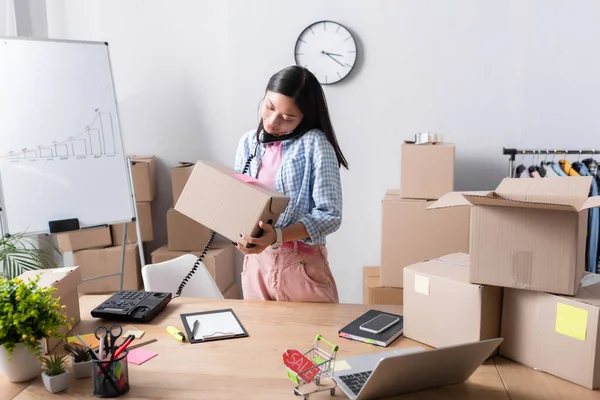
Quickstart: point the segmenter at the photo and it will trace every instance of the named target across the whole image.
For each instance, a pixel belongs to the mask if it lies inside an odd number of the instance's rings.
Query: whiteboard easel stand
[[[128,156],[127,161],[127,169],[129,177],[130,189],[131,189],[134,214],[134,220],[136,228],[136,232],[138,240],[137,244],[140,258],[140,269],[145,266],[145,261],[141,231],[139,224],[139,221],[135,191],[133,183],[133,177],[131,167],[132,161]],[[123,223],[122,249],[121,256],[121,263],[120,272],[98,276],[82,279],[82,281],[88,281],[100,279],[113,276],[120,275],[119,291],[123,291],[123,283],[125,260],[127,241],[127,227],[128,223]]]

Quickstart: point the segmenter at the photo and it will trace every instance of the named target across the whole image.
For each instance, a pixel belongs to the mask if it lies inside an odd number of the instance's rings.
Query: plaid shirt
[[[290,198],[287,208],[280,216],[275,226],[280,228],[302,222],[311,238],[302,241],[312,245],[327,243],[325,237],[339,229],[342,219],[342,195],[340,169],[334,149],[322,131],[313,129],[297,139],[282,141],[282,163],[275,180],[275,187],[276,191],[283,193]],[[256,155],[252,161],[247,173],[255,178],[264,152],[264,145],[257,145],[255,131],[249,131],[240,140],[236,154],[235,169],[238,173],[242,172],[249,156],[256,151]]]

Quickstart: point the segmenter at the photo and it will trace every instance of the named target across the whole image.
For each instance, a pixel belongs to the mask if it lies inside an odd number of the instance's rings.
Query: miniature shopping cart
[[[283,357],[287,372],[288,377],[298,385],[294,389],[294,394],[298,396],[303,396],[307,400],[312,393],[329,390],[331,396],[335,396],[335,389],[338,385],[333,378],[335,358],[339,347],[325,340],[321,335],[317,335],[313,343],[313,347],[304,354],[295,349],[289,349],[284,353]],[[320,347],[321,341],[327,343],[332,349],[330,353],[327,352]]]

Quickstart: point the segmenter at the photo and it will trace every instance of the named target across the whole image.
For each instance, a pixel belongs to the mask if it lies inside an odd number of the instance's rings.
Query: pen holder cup
[[[125,395],[130,389],[128,373],[128,365],[127,360],[128,350],[125,350],[117,359],[100,361],[98,360],[93,360],[93,370],[94,396],[101,398],[113,398]]]

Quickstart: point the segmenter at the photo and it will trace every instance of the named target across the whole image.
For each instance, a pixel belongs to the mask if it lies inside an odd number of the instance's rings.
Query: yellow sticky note
[[[87,343],[90,348],[94,349],[98,347],[99,345],[99,341],[95,336],[94,334],[85,334],[79,336]],[[80,345],[81,345],[81,343],[76,336],[72,336],[67,338],[67,342],[69,343],[73,343],[74,342]]]
[[[349,363],[347,361],[343,360],[336,360],[334,364],[334,371],[338,372],[351,369],[351,367]]]
[[[562,303],[557,303],[555,330],[558,333],[584,341],[586,340],[586,335],[588,320],[588,310],[583,309]]]

